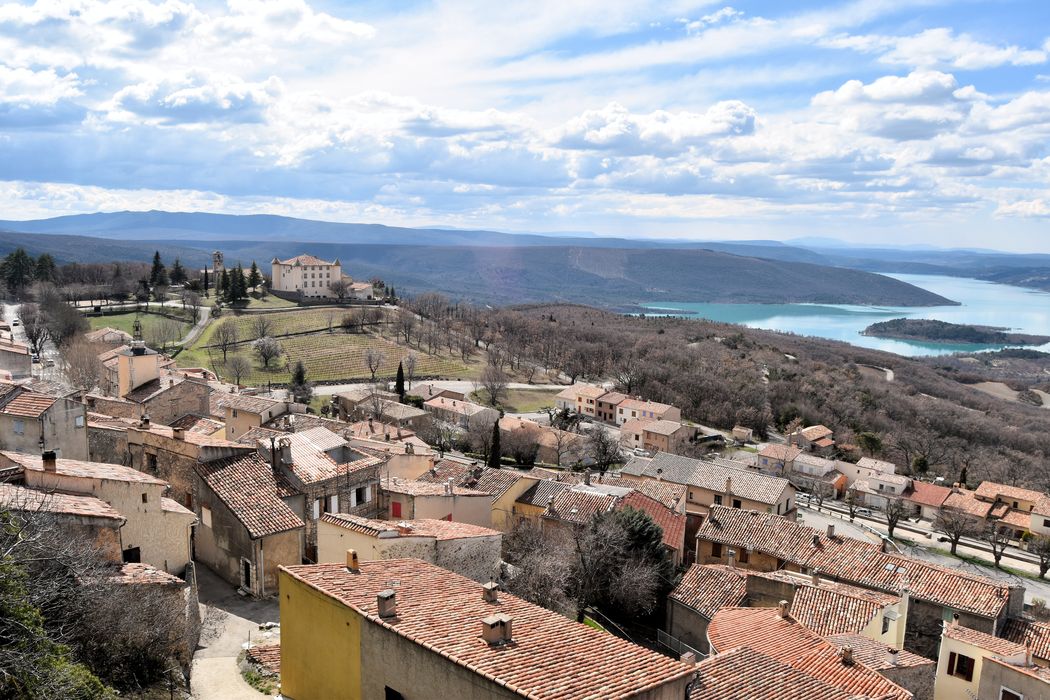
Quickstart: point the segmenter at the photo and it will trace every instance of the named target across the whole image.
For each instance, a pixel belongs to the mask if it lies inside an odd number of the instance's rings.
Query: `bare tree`
[[[465,436],[471,450],[475,453],[481,455],[486,462],[491,454],[493,439],[493,419],[482,414],[469,417]]]
[[[822,481],[816,481],[814,484],[811,492],[812,498],[816,500],[817,509],[819,512],[826,498],[831,497],[834,491],[834,487],[829,483]]]
[[[404,359],[404,368],[408,382],[409,389],[411,389],[413,380],[417,367],[418,358],[414,352],[409,352]]]
[[[189,290],[182,291],[182,300],[184,308],[188,307],[191,312],[192,323],[196,324],[200,318],[200,312],[202,305],[202,300],[200,294]]]
[[[508,383],[508,378],[506,374],[500,367],[491,364],[486,366],[482,372],[480,379],[480,383],[486,393],[486,398],[489,405],[494,406],[500,404],[506,392]]]
[[[888,500],[885,511],[887,522],[888,535],[892,540],[894,531],[901,519],[905,519],[909,510],[909,508],[902,499],[892,498]]]
[[[621,357],[614,370],[614,375],[618,387],[628,395],[632,394],[636,386],[639,379],[639,364],[633,354],[633,353],[629,352]]]
[[[503,537],[503,558],[514,566],[514,575],[505,583],[510,592],[533,603],[566,615],[575,614],[573,602],[567,594],[572,580],[573,562],[572,552],[569,541],[561,531],[554,529],[544,530],[539,524],[528,519],[522,519]]]
[[[405,343],[411,345],[411,338],[416,325],[416,317],[411,311],[403,310],[398,314],[397,327],[397,332],[404,337]]]
[[[988,524],[984,529],[982,533],[982,539],[990,546],[992,553],[995,567],[999,568],[1002,557],[1010,541],[1012,532],[1009,528],[1003,525],[994,522]]]
[[[854,522],[860,503],[860,499],[855,490],[852,488],[848,490],[844,499],[844,503],[847,507],[850,523]]]
[[[179,341],[182,334],[182,324],[174,319],[163,317],[150,325],[149,329],[149,345],[165,350]]]
[[[252,363],[248,358],[240,354],[234,354],[225,364],[225,368],[228,376],[233,378],[235,384],[240,385],[243,378],[251,374],[252,369]]]
[[[549,432],[552,436],[552,445],[555,455],[555,462],[556,466],[561,466],[564,464],[568,464],[572,465],[577,463],[583,458],[583,452],[581,444],[583,440],[578,434],[552,427]]]
[[[213,337],[213,343],[222,351],[223,361],[225,365],[228,351],[239,342],[239,334],[237,321],[233,318],[227,318],[220,322],[216,327]]]
[[[375,348],[369,347],[366,351],[365,355],[366,363],[371,375],[371,380],[374,384],[376,380],[376,374],[385,362],[385,354],[381,351]]]
[[[268,369],[270,362],[281,355],[283,350],[281,344],[275,339],[271,337],[264,337],[257,340],[252,344],[255,351],[259,356],[263,363],[264,368]]]
[[[1040,578],[1044,578],[1050,569],[1050,537],[1043,535],[1033,534],[1028,545],[1028,551],[1037,556],[1039,560],[1038,565]]]
[[[612,466],[623,461],[623,452],[620,442],[616,439],[601,425],[595,425],[587,441],[587,455],[593,462],[593,467],[602,475]]]
[[[972,516],[953,510],[942,508],[935,520],[934,529],[944,534],[949,541],[951,554],[955,555],[960,540],[965,536],[974,537],[980,534],[981,529],[977,520]]]
[[[450,424],[430,418],[416,429],[416,434],[423,440],[439,452],[439,456],[443,457],[444,453],[452,450],[458,434],[457,428]]]
[[[389,400],[386,395],[386,389],[382,384],[374,383],[370,385],[370,392],[366,399],[365,405],[369,412],[369,416],[378,419],[382,418],[383,412],[386,404]]]
[[[349,334],[362,328],[362,315],[360,311],[356,310],[350,310],[341,317],[340,325],[345,333]]]
[[[90,392],[101,385],[103,377],[103,367],[99,359],[99,349],[84,339],[80,337],[62,348],[60,352],[65,378],[76,388],[84,392]]]
[[[329,283],[328,288],[329,291],[336,296],[337,300],[342,303],[348,295],[351,289],[351,283],[345,279],[341,278]]]
[[[504,431],[501,437],[501,449],[504,454],[511,456],[518,465],[530,465],[534,464],[540,448],[538,430],[528,428],[523,426],[512,430]]]
[[[251,327],[254,338],[259,339],[273,335],[273,320],[266,314],[256,314],[251,321]]]

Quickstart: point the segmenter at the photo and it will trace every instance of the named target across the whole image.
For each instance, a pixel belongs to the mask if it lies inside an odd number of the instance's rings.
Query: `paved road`
[[[191,692],[196,700],[261,700],[267,696],[255,690],[242,679],[237,663],[237,658],[250,638],[264,643],[277,641],[275,632],[266,633],[259,630],[260,623],[279,621],[279,605],[275,599],[261,600],[240,597],[235,590],[203,566],[198,566],[199,593],[205,625],[204,633],[193,659],[191,677]]]
[[[466,394],[472,393],[479,384],[472,381],[464,380],[416,380],[413,384],[424,383],[431,383],[440,388],[456,391]],[[317,395],[329,395],[362,387],[368,386],[369,382],[358,382],[354,383],[316,386],[313,391]],[[514,389],[561,390],[567,386],[559,384],[543,384],[509,383],[506,388]]]

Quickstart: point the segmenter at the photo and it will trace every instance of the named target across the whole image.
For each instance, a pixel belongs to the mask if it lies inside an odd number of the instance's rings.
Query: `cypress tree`
[[[170,274],[171,284],[180,285],[186,282],[188,276],[178,257],[176,257],[173,264]]]
[[[256,261],[252,260],[248,278],[248,286],[253,289],[255,289],[261,284],[262,280]]]
[[[395,385],[395,393],[397,393],[399,400],[403,401],[405,397],[405,376],[402,362],[399,362],[396,374]]]
[[[228,271],[224,267],[218,280],[216,280],[216,296],[222,295],[223,300],[229,302],[229,293],[230,279]]]
[[[491,441],[491,446],[487,466],[493,468],[500,468],[501,464],[501,452],[499,422],[497,419],[493,425],[493,433]]]
[[[166,268],[163,263],[159,251],[155,251],[152,264],[149,281],[151,287],[155,287],[159,285],[168,285],[168,274]]]

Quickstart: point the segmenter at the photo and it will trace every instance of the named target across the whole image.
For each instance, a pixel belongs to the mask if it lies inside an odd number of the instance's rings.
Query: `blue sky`
[[[1050,214],[1050,2],[1039,0],[964,1],[858,0],[835,2],[681,2],[532,0],[528,3],[235,0],[230,2],[55,0],[0,4],[0,218],[22,219],[82,212],[149,209],[282,214],[329,220],[636,236],[727,239],[831,236],[859,242],[912,243],[1043,251]]]

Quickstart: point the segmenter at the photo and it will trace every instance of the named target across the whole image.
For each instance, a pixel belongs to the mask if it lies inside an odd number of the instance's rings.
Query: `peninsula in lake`
[[[951,323],[937,320],[900,318],[871,324],[862,331],[863,335],[883,338],[968,344],[1044,345],[1050,342],[1050,336],[1010,332],[1007,328]]]

